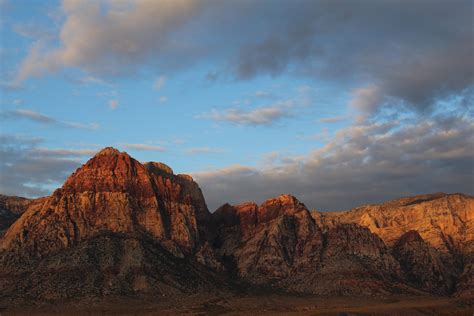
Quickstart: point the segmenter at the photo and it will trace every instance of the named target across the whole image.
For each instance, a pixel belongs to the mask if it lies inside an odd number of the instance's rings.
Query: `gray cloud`
[[[21,136],[4,134],[0,136],[0,192],[4,194],[34,197],[49,195],[53,189],[59,187],[71,172],[81,164],[80,157],[86,154],[92,152],[92,150],[51,149],[37,147],[43,140],[37,137]]]
[[[250,200],[260,202],[267,198],[284,193],[294,194],[310,207],[326,211],[350,208],[368,202],[380,202],[384,200],[401,196],[440,191],[474,193],[474,124],[472,118],[459,115],[440,115],[423,120],[416,120],[407,122],[397,121],[382,123],[368,121],[360,122],[339,131],[328,144],[306,156],[272,158],[273,164],[268,165],[269,161],[265,161],[266,166],[261,168],[237,165],[221,169],[201,172],[192,174],[201,186],[209,206],[213,209],[225,202],[237,203]]]
[[[291,115],[288,110],[278,106],[270,106],[266,107],[261,107],[251,110],[246,111],[238,108],[229,108],[222,111],[213,110],[210,112],[199,116],[203,118],[208,118],[216,121],[233,123],[241,125],[251,125],[255,126],[260,125],[270,125],[286,117],[290,117]]]
[[[34,111],[27,109],[17,109],[13,110],[9,110],[0,112],[0,119],[7,120],[26,119],[38,123],[49,125],[69,128],[86,129],[94,130],[99,128],[99,124],[95,123],[86,124],[75,122],[60,121],[50,116]]]
[[[43,39],[35,42],[17,72],[16,82],[21,82],[29,77],[55,71],[65,67],[78,67],[93,75],[104,76],[140,73],[145,67],[155,69],[157,73],[168,73],[200,63],[211,61],[215,69],[208,69],[213,78],[229,76],[241,79],[248,79],[263,74],[276,76],[282,73],[335,81],[353,90],[356,98],[353,103],[368,111],[376,111],[388,97],[420,110],[427,110],[435,100],[464,90],[473,84],[474,77],[472,1],[458,0],[454,2],[421,0],[406,2],[368,0],[360,2],[346,0],[326,1],[224,1],[199,0],[155,1],[145,2],[125,1],[83,2],[64,0],[62,6],[65,19],[58,37],[60,44],[45,43]]]

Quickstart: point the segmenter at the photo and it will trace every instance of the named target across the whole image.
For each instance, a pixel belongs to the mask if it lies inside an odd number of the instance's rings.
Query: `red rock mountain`
[[[472,271],[474,271],[474,197],[461,194],[453,194],[437,193],[403,198],[376,205],[366,205],[344,212],[325,213],[313,212],[313,218],[323,225],[330,227],[343,223],[352,223],[366,227],[373,233],[381,237],[389,247],[400,246],[400,239],[403,234],[412,231],[416,231],[424,243],[412,241],[405,247],[420,247],[411,256],[422,256],[416,260],[423,261],[430,257],[425,263],[433,261],[429,266],[434,268],[434,275],[441,273],[444,284],[440,289],[452,288],[459,295],[474,295],[474,279]],[[426,289],[433,288],[434,284],[432,280],[422,287]],[[452,278],[456,279],[452,285]],[[450,276],[446,277],[447,270]],[[426,242],[426,246],[421,245]]]
[[[375,294],[399,286],[397,281],[400,277],[400,268],[398,263],[392,256],[382,240],[367,229],[356,225],[339,225],[328,230],[318,225],[304,205],[291,195],[283,195],[266,201],[260,207],[250,202],[236,206],[224,205],[212,215],[218,232],[215,242],[218,254],[225,259],[226,267],[251,283],[262,285],[270,285],[292,291],[329,295],[340,294]]]
[[[251,202],[233,206],[226,203],[212,214],[208,210],[200,188],[189,175],[174,175],[171,168],[161,163],[140,163],[127,154],[112,148],[105,148],[72,174],[63,185],[50,196],[20,205],[19,209],[27,208],[0,240],[0,300],[20,299],[25,301],[113,295],[151,295],[157,297],[209,291],[226,292],[241,288],[242,281],[246,288],[260,287],[323,295],[387,295],[391,293],[430,293],[438,295],[473,295],[474,198],[459,194],[439,194],[405,198],[378,205],[363,206],[346,212],[328,213],[312,212],[292,195],[283,195],[270,199],[259,205]]]
[[[210,215],[199,187],[189,176],[173,174],[171,169],[163,164],[154,163],[142,164],[129,156],[112,148],[105,148],[70,176],[61,188],[55,191],[52,196],[29,208],[23,215],[9,230],[1,241],[1,248],[6,249],[21,249],[41,256],[75,244],[92,237],[103,231],[118,233],[146,232],[177,254],[194,252],[203,240],[200,227],[204,227]]]

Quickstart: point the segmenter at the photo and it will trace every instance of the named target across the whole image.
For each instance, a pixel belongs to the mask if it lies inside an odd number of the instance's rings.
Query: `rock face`
[[[60,189],[56,190],[51,197],[36,200],[10,228],[0,242],[2,251],[0,255],[0,293],[3,298],[21,298],[27,300],[57,299],[88,296],[148,294],[161,296],[212,290],[218,288],[222,277],[203,265],[213,266],[216,271],[221,267],[207,241],[207,227],[210,216],[200,189],[190,176],[173,174],[172,169],[161,163],[140,163],[127,154],[112,148],[105,148],[72,174]]]
[[[474,250],[474,198],[461,194],[450,194],[439,193],[428,195],[422,195],[390,201],[379,205],[365,205],[346,212],[324,213],[323,218],[328,223],[336,221],[340,223],[354,223],[368,228],[383,239],[387,245],[392,246],[402,234],[411,230],[416,230],[425,241],[433,247],[445,252],[453,251],[470,252]]]
[[[233,206],[226,203],[211,215],[199,187],[189,175],[175,175],[171,168],[162,163],[152,162],[142,164],[125,153],[112,148],[105,148],[72,174],[51,196],[32,201],[0,197],[0,206],[11,214],[8,230],[0,240],[0,301],[19,299],[26,301],[114,295],[135,295],[170,296],[196,292],[233,291],[237,282],[260,287],[323,295],[386,295],[392,293],[419,293],[473,295],[474,198],[459,194],[451,195],[439,194],[400,199],[379,205],[363,206],[347,212],[331,213],[310,212],[305,205],[290,195],[281,195],[258,205],[251,202]]]
[[[312,213],[313,218],[326,227],[332,227],[341,223],[352,223],[366,227],[372,232],[380,236],[389,247],[398,247],[398,260],[405,261],[407,265],[413,265],[411,271],[406,271],[408,279],[418,283],[421,288],[430,292],[445,293],[455,291],[459,296],[468,293],[474,293],[474,280],[472,274],[474,263],[474,198],[463,194],[453,194],[437,193],[403,198],[391,201],[378,205],[365,205],[346,212],[323,213],[317,212]],[[421,241],[410,231],[415,231],[419,234]],[[408,258],[402,259],[400,254],[405,254]],[[410,237],[400,238],[407,233]],[[430,273],[427,269],[434,269]]]
[[[269,285],[293,291],[328,295],[341,294],[379,293],[390,288],[400,272],[398,262],[393,259],[383,241],[367,229],[356,225],[339,225],[325,232],[315,221],[306,207],[294,197],[289,195],[283,195],[266,201],[258,207],[255,203],[247,203],[235,206],[224,205],[213,214],[213,219],[218,231],[215,241],[218,254],[223,257],[227,268],[249,282],[261,285]]]
[[[31,200],[25,198],[8,196],[0,194],[0,237],[2,237],[6,231],[20,216],[20,215],[24,213],[28,206],[31,202]]]
[[[416,287],[432,293],[443,294],[447,294],[452,292],[454,288],[455,275],[445,265],[442,261],[439,252],[424,241],[417,231],[409,231],[401,236],[395,244],[393,248],[393,255],[399,262],[407,278],[407,281]]]
[[[163,246],[180,255],[194,252],[200,245],[202,241],[199,227],[204,227],[209,215],[202,193],[196,183],[188,178],[173,175],[171,169],[154,163],[143,165],[128,155],[111,148],[105,148],[70,176],[61,188],[55,191],[52,196],[30,207],[16,223],[10,228],[1,241],[1,248],[7,250],[20,249],[31,254],[42,256],[79,243],[92,237],[103,231],[119,233],[132,233],[145,232],[162,242]]]
[[[109,295],[124,296],[149,295],[160,298],[164,296],[170,297],[198,292],[225,291],[229,285],[224,282],[224,278],[208,269],[189,260],[179,258],[164,249],[156,239],[145,233],[129,234],[113,233],[104,231],[89,239],[80,242],[72,246],[40,259],[23,260],[10,254],[7,258],[2,258],[2,266],[0,288],[0,301],[14,299],[21,304],[37,301],[60,300],[71,298],[98,298]]]

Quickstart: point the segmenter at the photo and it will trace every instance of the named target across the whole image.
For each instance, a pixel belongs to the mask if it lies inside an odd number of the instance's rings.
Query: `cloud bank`
[[[163,0],[84,1],[64,0],[61,5],[64,21],[54,43],[40,38],[33,44],[18,70],[14,81],[21,82],[31,77],[72,67],[81,69],[94,76],[134,75],[152,69],[157,73],[172,72],[201,63],[212,63],[209,73],[245,80],[260,75],[278,76],[283,73],[329,80],[345,81],[354,91],[354,106],[373,112],[388,98],[395,98],[406,105],[422,110],[428,109],[435,100],[464,90],[473,84],[474,76],[472,13],[472,2],[459,0],[454,3],[443,1],[414,1],[402,3],[391,1],[370,1],[356,2],[347,0],[319,1],[304,0],[296,2],[279,0],[257,1]],[[163,86],[158,80],[157,87]]]
[[[254,201],[261,202],[270,197],[285,193],[294,194],[309,207],[324,211],[331,211],[350,208],[368,201],[378,202],[397,197],[437,191],[474,193],[474,124],[472,118],[464,115],[437,115],[423,120],[417,119],[406,122],[399,120],[380,122],[359,122],[341,130],[323,147],[314,151],[307,156],[289,157],[273,157],[271,164],[266,159],[265,166],[255,167],[237,165],[215,170],[194,173],[193,176],[202,188],[209,206],[213,210],[225,202],[238,203],[246,201]]]

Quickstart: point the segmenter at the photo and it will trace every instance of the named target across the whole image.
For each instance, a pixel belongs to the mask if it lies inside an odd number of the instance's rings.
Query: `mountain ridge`
[[[311,211],[293,195],[284,194],[268,199],[259,205],[251,201],[236,205],[224,204],[211,214],[199,186],[189,175],[175,175],[170,166],[155,162],[140,163],[125,153],[109,147],[100,151],[70,176],[51,196],[28,202],[26,209],[0,240],[0,300],[18,298],[30,300],[112,295],[177,295],[198,291],[231,292],[246,283],[249,289],[261,287],[291,292],[338,296],[342,295],[385,296],[395,293],[468,296],[473,294],[474,198],[468,195],[438,193],[403,198],[376,205],[364,205],[345,212],[329,213]],[[87,266],[91,278],[81,279],[81,265]]]

